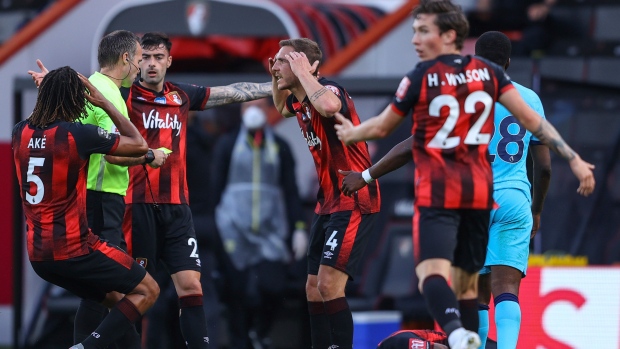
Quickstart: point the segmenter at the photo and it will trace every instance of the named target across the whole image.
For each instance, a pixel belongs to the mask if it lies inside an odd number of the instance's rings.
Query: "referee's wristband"
[[[376,179],[372,178],[372,177],[369,172],[369,169],[365,169],[361,174],[366,183],[368,184],[374,181]]]

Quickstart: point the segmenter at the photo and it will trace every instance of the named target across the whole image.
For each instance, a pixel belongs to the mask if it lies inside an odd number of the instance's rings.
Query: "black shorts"
[[[431,208],[414,206],[413,229],[414,255],[416,264],[427,259],[438,258],[450,260],[453,266],[458,267],[471,273],[479,272],[484,265],[489,235],[489,228],[490,210]]]
[[[154,204],[127,204],[125,212],[125,221],[123,227],[125,238],[128,242],[128,250],[138,263],[147,269],[153,275],[159,262],[163,262],[169,273],[174,274],[180,271],[188,270],[201,271],[201,263],[198,252],[198,246],[191,213],[189,206],[184,204],[158,204],[159,211],[155,209]]]
[[[308,252],[308,274],[317,276],[320,264],[329,266],[348,274],[350,279],[354,278],[360,264],[360,260],[365,251],[369,235],[376,219],[376,214],[362,214],[357,210],[338,212],[327,215],[315,215],[311,228],[311,234]]]
[[[88,224],[92,232],[96,235],[125,250],[127,246],[123,236],[122,224],[125,211],[125,204],[123,196],[116,194],[91,190],[87,190],[87,214]]]
[[[138,284],[143,280],[146,275],[145,269],[141,267],[126,252],[94,236],[88,241],[90,253],[86,255],[65,260],[53,261],[31,261],[32,268],[42,279],[59,286],[71,292],[81,298],[88,299],[98,302],[102,302],[108,292],[115,291],[126,294],[135,289]]]

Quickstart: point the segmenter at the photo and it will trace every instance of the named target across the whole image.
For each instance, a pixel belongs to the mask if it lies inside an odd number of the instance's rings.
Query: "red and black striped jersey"
[[[119,135],[109,133],[99,127],[79,123],[57,122],[45,128],[35,128],[26,121],[22,121],[14,127],[12,135],[12,148],[20,192],[27,225],[27,250],[31,261],[65,260],[89,253],[87,239],[92,234],[89,230],[86,212],[86,190],[87,162],[92,153],[111,154],[119,144]]]
[[[402,79],[391,106],[393,111],[403,116],[412,109],[413,159],[415,163],[415,198],[417,206],[426,207],[437,207],[451,209],[490,209],[493,205],[493,178],[487,150],[494,128],[493,120],[495,103],[502,93],[514,88],[509,78],[501,67],[487,60],[477,57],[454,55],[443,55],[434,60],[420,63]]]
[[[209,96],[210,88],[188,84],[165,82],[163,91],[157,92],[141,86],[139,82],[135,82],[130,89],[120,89],[127,102],[129,116],[131,121],[140,132],[151,149],[156,149],[162,147],[172,150],[164,166],[156,169],[147,166],[148,182],[143,166],[133,166],[129,168],[130,180],[125,200],[126,204],[139,203],[153,203],[153,198],[157,203],[176,204],[189,204],[188,188],[186,178],[186,135],[189,110],[204,110]],[[147,187],[149,181],[152,188]]]
[[[287,99],[286,106],[289,112],[296,114],[302,135],[305,139],[314,160],[317,172],[319,187],[315,212],[319,214],[330,214],[336,212],[353,210],[357,205],[363,214],[379,212],[380,208],[380,195],[378,182],[374,181],[359,191],[352,198],[345,195],[340,191],[342,178],[337,170],[350,170],[360,172],[370,167],[371,163],[366,142],[360,142],[347,146],[338,139],[334,126],[336,122],[335,118],[323,117],[313,106],[307,97],[300,103],[292,93]],[[319,82],[339,97],[342,105],[340,112],[355,125],[361,124],[353,102],[346,90],[335,82],[320,77]]]

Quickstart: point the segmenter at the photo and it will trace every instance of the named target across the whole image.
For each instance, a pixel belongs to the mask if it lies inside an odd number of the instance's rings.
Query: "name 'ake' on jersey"
[[[390,108],[396,113],[404,117],[412,109],[413,158],[415,165],[415,202],[417,206],[453,209],[491,209],[493,205],[493,177],[487,150],[493,131],[494,102],[505,92],[514,88],[509,78],[501,67],[483,58],[457,55],[443,55],[433,60],[421,62],[402,79]]]
[[[541,142],[521,125],[513,115],[502,105],[497,102],[496,107],[494,124],[495,130],[494,134],[489,145],[489,149],[490,159],[492,166],[494,181],[494,189],[517,188],[523,190],[529,198],[531,185],[527,177],[527,173],[526,162],[529,146],[541,144]],[[524,100],[529,106],[544,118],[545,118],[542,102],[537,94],[533,91],[517,83],[513,82],[513,84]]]
[[[147,183],[150,182],[155,202],[167,204],[189,204],[188,188],[186,178],[186,135],[188,124],[188,115],[190,110],[204,110],[210,94],[210,88],[188,84],[165,82],[162,91],[158,92],[143,87],[139,82],[135,82],[130,89],[120,89],[123,95],[128,102],[128,111],[131,122],[135,125],[151,149],[157,149],[162,147],[172,150],[164,166],[157,169],[146,166],[148,177],[148,182],[142,166],[133,166],[129,168],[130,181],[125,200],[126,204],[141,203],[153,203],[153,199]]]
[[[12,135],[12,145],[14,160],[27,227],[27,247],[29,259],[33,261],[41,261],[64,260],[85,255],[90,252],[87,243],[88,237],[93,236],[88,227],[86,211],[86,191],[87,167],[89,156],[94,153],[111,154],[119,144],[120,136],[108,132],[97,126],[71,122],[56,122],[44,128],[35,128],[26,121],[22,121],[14,127]]]

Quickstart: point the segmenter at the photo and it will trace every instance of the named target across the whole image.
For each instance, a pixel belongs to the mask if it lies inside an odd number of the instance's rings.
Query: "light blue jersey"
[[[530,191],[530,184],[527,178],[526,161],[528,149],[530,144],[541,144],[532,134],[519,124],[517,120],[503,105],[496,103],[494,121],[495,131],[488,148],[491,157],[494,182],[494,189],[513,188],[521,189],[529,195]],[[513,81],[512,83],[528,105],[544,118],[544,111],[540,99],[536,93],[529,89]]]
[[[527,177],[526,161],[528,149],[531,144],[541,143],[515,119],[504,106],[497,102],[495,110],[495,131],[488,148],[491,156],[494,184],[494,191],[493,196],[498,208],[491,211],[488,246],[485,266],[480,273],[485,274],[490,273],[490,266],[497,265],[511,266],[519,270],[525,275],[529,253],[529,244],[532,222],[530,184]],[[513,82],[518,91],[527,104],[544,118],[544,113],[540,99],[533,91]]]

